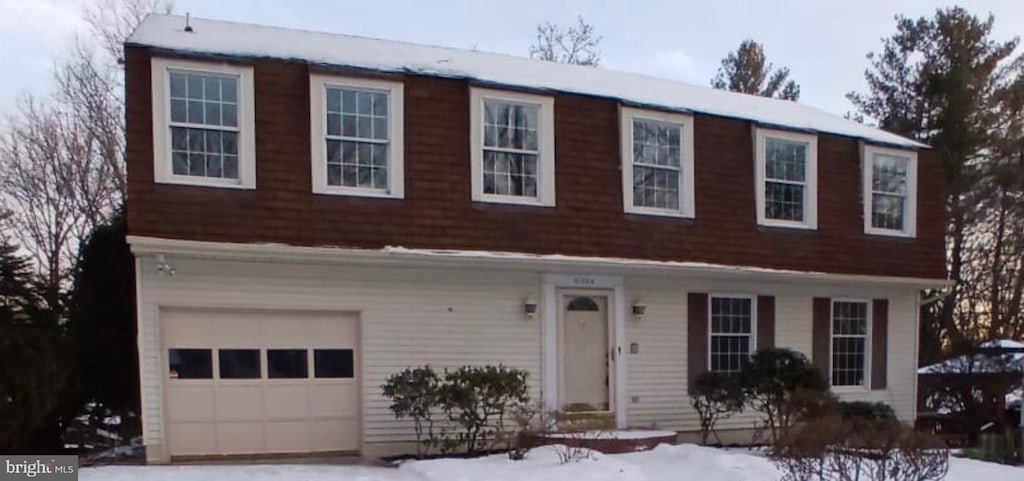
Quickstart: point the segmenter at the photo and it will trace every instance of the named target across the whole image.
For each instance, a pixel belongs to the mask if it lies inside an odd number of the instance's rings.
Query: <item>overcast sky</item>
[[[790,68],[792,77],[803,87],[800,101],[839,114],[852,110],[844,93],[864,88],[865,53],[879,49],[881,38],[894,32],[894,14],[917,17],[954,3],[934,0],[606,0],[602,1],[562,0],[519,0],[487,1],[453,0],[406,1],[388,0],[175,0],[175,13],[189,12],[194,16],[359,35],[523,55],[527,55],[537,22],[571,23],[579,13],[602,35],[602,68],[631,71],[705,85],[716,72],[721,58],[747,37],[763,43],[770,61]],[[45,93],[50,85],[50,68],[67,48],[76,32],[85,30],[79,18],[85,0],[0,0],[0,61],[6,75],[0,75],[0,110],[9,110],[20,92]],[[956,3],[979,15],[995,14],[995,39],[1008,39],[1024,33],[1024,0],[963,0]]]

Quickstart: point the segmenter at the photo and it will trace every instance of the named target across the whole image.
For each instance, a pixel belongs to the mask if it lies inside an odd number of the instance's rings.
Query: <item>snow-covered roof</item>
[[[514,56],[353,36],[195,18],[191,18],[192,32],[184,32],[185,17],[153,14],[146,18],[125,43],[182,52],[243,57],[293,59],[327,65],[473,80],[516,87],[574,93],[619,99],[628,103],[749,120],[764,125],[835,134],[906,148],[920,148],[926,145],[800,103],[737,93],[636,74],[583,66],[569,65]]]
[[[918,374],[960,374],[973,373],[986,374],[1012,372],[1024,370],[1024,352],[981,352],[971,355],[963,355],[955,357],[927,366],[918,369]],[[982,349],[1024,349],[1024,343],[1006,339],[999,339],[983,342],[978,346]]]

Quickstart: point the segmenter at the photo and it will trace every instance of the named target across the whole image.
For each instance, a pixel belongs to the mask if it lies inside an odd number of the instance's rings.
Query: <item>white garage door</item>
[[[357,451],[359,447],[359,410],[357,321],[355,315],[267,312],[164,310],[160,316],[165,358],[165,418],[167,422],[167,442],[171,456]]]

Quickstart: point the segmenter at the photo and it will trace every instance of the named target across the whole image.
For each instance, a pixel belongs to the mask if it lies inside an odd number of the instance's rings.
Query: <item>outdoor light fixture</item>
[[[643,316],[645,315],[647,306],[640,300],[635,300],[632,306],[632,313],[634,317],[638,320],[642,320]]]
[[[168,263],[164,254],[159,254],[156,256],[157,268],[158,273],[173,277],[176,272],[174,268]]]
[[[526,315],[528,319],[533,319],[536,313],[538,305],[536,300],[533,296],[529,296],[525,299],[523,308]]]

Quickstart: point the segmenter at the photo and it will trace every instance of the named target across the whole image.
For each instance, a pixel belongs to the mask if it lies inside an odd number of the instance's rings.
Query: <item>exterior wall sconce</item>
[[[536,299],[532,296],[528,296],[524,301],[523,309],[525,314],[528,319],[534,319],[538,307]]]
[[[646,312],[647,306],[640,300],[635,300],[632,306],[632,314],[636,320],[642,320]]]

